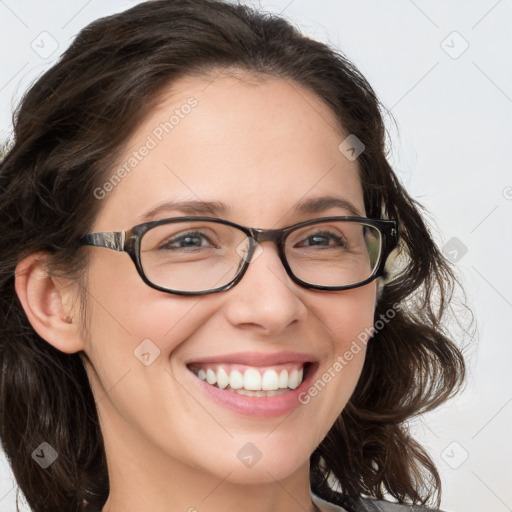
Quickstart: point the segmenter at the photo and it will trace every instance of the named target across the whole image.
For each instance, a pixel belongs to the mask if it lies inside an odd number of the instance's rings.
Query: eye
[[[347,246],[344,238],[338,234],[326,231],[319,231],[314,233],[309,234],[306,238],[294,245],[294,247],[319,247],[324,248],[335,247],[337,248]]]
[[[194,232],[183,233],[163,241],[158,247],[159,250],[166,250],[194,249],[208,247],[217,247],[207,235],[196,231]]]

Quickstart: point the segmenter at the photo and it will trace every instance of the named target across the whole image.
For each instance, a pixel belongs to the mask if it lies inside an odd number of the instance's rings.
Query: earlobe
[[[30,255],[18,263],[15,274],[15,289],[27,317],[34,330],[45,340],[60,351],[67,353],[74,353],[84,349],[78,319],[73,318],[72,308],[74,291],[72,286],[64,284],[63,279],[52,276],[48,269],[47,263],[49,255],[43,252],[39,252]]]

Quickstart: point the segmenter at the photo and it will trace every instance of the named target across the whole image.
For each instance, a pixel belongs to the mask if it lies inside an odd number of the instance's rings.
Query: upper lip
[[[215,363],[226,363],[239,364],[256,367],[263,366],[269,366],[295,362],[308,362],[312,363],[318,360],[313,354],[288,351],[282,351],[274,353],[248,352],[233,353],[195,359],[191,359],[187,364],[191,364],[196,363],[200,364]]]

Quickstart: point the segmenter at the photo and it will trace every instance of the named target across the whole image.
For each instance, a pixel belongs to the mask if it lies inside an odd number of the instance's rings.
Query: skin
[[[309,491],[309,458],[345,406],[359,378],[365,355],[362,349],[319,394],[287,416],[275,418],[247,418],[218,405],[201,393],[185,363],[193,358],[248,351],[272,353],[284,350],[314,353],[320,364],[317,376],[322,375],[364,329],[373,326],[377,282],[352,290],[337,292],[314,291],[300,287],[289,278],[272,243],[263,242],[261,255],[252,263],[241,282],[229,291],[198,297],[177,296],[154,290],[142,281],[127,254],[88,246],[89,264],[86,278],[88,329],[83,329],[75,283],[51,276],[44,270],[45,254],[28,256],[17,268],[16,288],[32,325],[42,337],[64,353],[81,352],[97,404],[108,460],[111,492],[103,512],[170,512],[185,511],[214,512],[242,509],[246,512],[315,510]],[[318,97],[291,81],[268,77],[262,78],[234,73],[208,78],[183,78],[167,90],[164,100],[135,132],[121,161],[143,145],[155,128],[193,95],[199,103],[104,199],[92,232],[127,230],[140,222],[143,214],[162,202],[172,200],[222,201],[230,207],[221,217],[243,225],[262,228],[284,227],[314,217],[355,214],[338,206],[316,214],[298,214],[293,210],[297,201],[324,195],[336,195],[350,200],[363,217],[365,213],[357,161],[349,161],[337,148],[347,134],[339,129],[333,113]],[[159,357],[146,367],[133,354],[143,339],[150,339],[160,350]],[[263,454],[260,460],[248,469],[237,457],[237,452],[249,441]],[[159,214],[157,218],[179,216],[188,212],[170,211]]]

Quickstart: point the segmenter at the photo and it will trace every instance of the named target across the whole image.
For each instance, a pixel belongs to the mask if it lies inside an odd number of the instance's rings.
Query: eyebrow
[[[153,219],[163,212],[172,211],[181,211],[187,215],[210,216],[219,216],[220,214],[224,215],[232,209],[226,204],[219,201],[206,201],[194,200],[192,201],[168,201],[158,205],[147,212],[139,218],[144,222]]]
[[[322,196],[315,198],[311,198],[304,201],[299,201],[296,206],[296,210],[301,213],[310,214],[318,213],[328,209],[337,207],[349,211],[352,215],[362,217],[364,216],[360,210],[351,202],[344,198],[336,196]]]
[[[187,215],[210,216],[217,217],[221,215],[225,215],[231,211],[231,207],[225,203],[218,201],[209,201],[191,200],[189,201],[168,201],[158,205],[142,215],[139,219],[144,222],[154,219],[164,212],[179,211]],[[320,196],[322,197],[311,198],[297,203],[294,208],[296,212],[304,214],[316,214],[332,208],[339,208],[347,210],[351,215],[358,216],[364,216],[354,204],[348,200],[344,198],[336,196]]]

